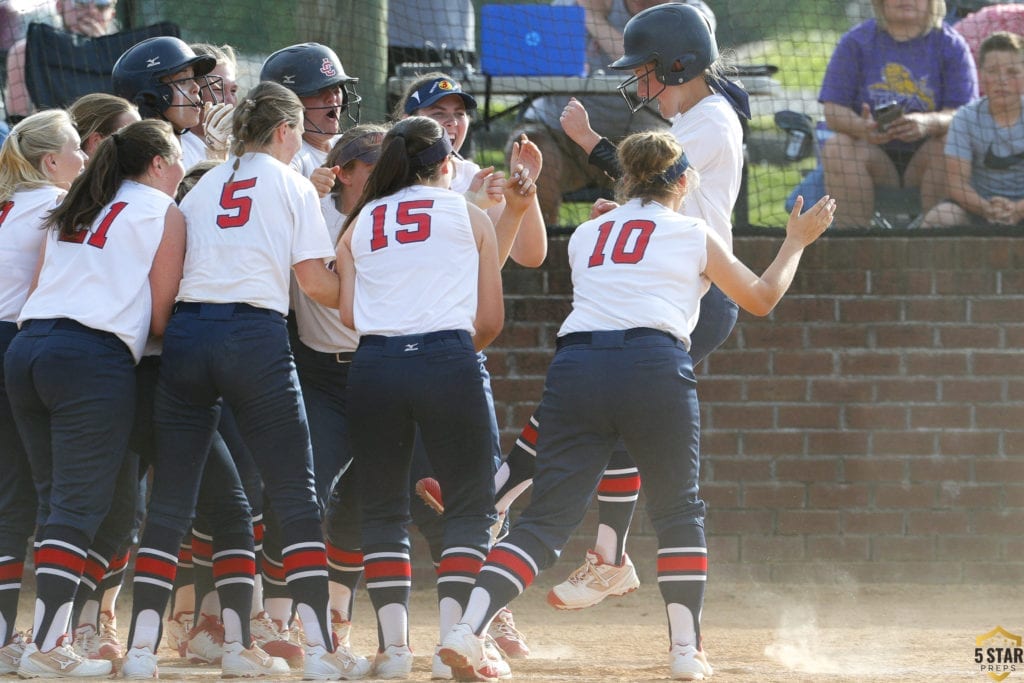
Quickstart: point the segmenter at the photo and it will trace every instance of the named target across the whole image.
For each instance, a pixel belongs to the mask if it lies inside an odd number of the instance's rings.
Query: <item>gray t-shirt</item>
[[[947,135],[945,150],[947,156],[971,161],[971,183],[975,191],[985,199],[997,196],[1013,199],[1024,198],[1024,115],[1009,127],[998,126],[993,119],[989,107],[989,99],[985,97],[965,105],[958,110],[954,116]]]

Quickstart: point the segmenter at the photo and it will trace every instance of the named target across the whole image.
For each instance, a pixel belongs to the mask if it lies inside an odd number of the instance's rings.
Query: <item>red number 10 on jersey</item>
[[[640,262],[643,258],[651,236],[656,226],[651,220],[626,220],[619,228],[612,250],[611,261],[616,264],[634,264]],[[588,261],[588,267],[602,266],[605,262],[605,252],[612,232],[616,225],[615,221],[608,221],[598,226],[598,238],[593,251]]]

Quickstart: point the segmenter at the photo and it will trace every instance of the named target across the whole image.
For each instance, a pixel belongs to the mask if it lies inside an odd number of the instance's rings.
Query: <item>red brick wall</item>
[[[767,319],[742,313],[734,334],[698,371],[702,406],[703,492],[709,506],[707,525],[714,570],[720,576],[776,581],[872,580],[957,582],[1018,581],[1024,570],[1024,409],[1024,240],[994,237],[934,237],[922,234],[911,239],[896,237],[829,237],[807,250],[790,293]],[[505,269],[507,327],[489,354],[499,418],[507,445],[539,400],[556,330],[569,308],[570,283],[563,238],[552,239],[549,260],[541,270]],[[776,231],[769,237],[736,237],[736,254],[757,272],[767,266],[782,240]],[[639,511],[630,539],[635,559],[656,548],[646,516]],[[591,541],[597,523],[592,511],[564,558],[574,562]]]

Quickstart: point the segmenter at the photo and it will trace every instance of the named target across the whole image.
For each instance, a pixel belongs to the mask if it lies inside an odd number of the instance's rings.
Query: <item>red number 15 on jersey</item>
[[[400,202],[396,205],[395,223],[401,226],[416,226],[394,230],[394,239],[401,244],[405,244],[425,241],[431,235],[431,215],[423,212],[434,207],[434,200],[416,200]],[[385,233],[386,214],[391,205],[382,203],[371,211],[372,221],[371,251],[376,251],[389,245],[388,237]]]

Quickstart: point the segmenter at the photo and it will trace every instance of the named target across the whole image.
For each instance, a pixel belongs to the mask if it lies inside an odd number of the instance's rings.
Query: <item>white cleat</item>
[[[124,658],[121,669],[121,676],[126,679],[154,679],[159,678],[157,656],[148,647],[134,647],[129,649]]]
[[[377,653],[372,666],[372,673],[374,677],[382,679],[407,679],[411,674],[413,662],[413,654],[408,645],[392,645]]]
[[[499,672],[495,668],[493,663],[485,653],[485,644],[483,638],[474,634],[470,627],[464,624],[456,624],[443,640],[439,653],[440,658],[444,664],[450,667],[455,680],[464,681],[497,681]]]
[[[328,652],[324,646],[307,646],[305,653],[303,680],[356,680],[366,677],[371,669],[370,663],[366,658],[353,656],[347,648],[339,647],[333,652]]]
[[[674,644],[670,651],[670,659],[671,677],[675,680],[704,680],[713,674],[713,670],[708,662],[705,652],[691,645]]]
[[[178,657],[185,658],[188,641],[188,635],[194,625],[194,612],[178,612],[171,618],[167,620],[164,630],[167,645],[176,652]]]
[[[21,632],[15,632],[10,640],[7,644],[0,648],[0,675],[11,674],[16,673],[20,665],[20,661],[23,653],[28,643],[28,639]]]
[[[22,655],[17,672],[21,678],[80,678],[109,676],[112,669],[111,662],[103,660],[91,660],[82,658],[65,642],[68,636],[62,636],[56,647],[46,652],[41,652],[34,643],[27,645]]]
[[[636,590],[641,585],[629,556],[624,554],[622,565],[607,564],[600,555],[593,551],[588,551],[584,564],[570,575],[567,580],[557,585],[548,592],[547,601],[553,607],[564,610],[574,610],[586,608],[598,604],[607,597],[624,595]]]
[[[254,643],[249,649],[245,648],[238,642],[224,643],[222,659],[222,678],[229,678],[241,677],[246,678],[289,675],[290,671],[287,663],[283,658],[271,656]]]

